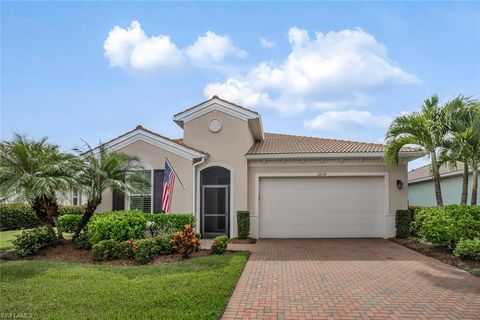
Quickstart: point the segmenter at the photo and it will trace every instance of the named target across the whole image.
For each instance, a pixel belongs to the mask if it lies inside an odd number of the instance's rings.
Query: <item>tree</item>
[[[108,189],[111,189],[120,192],[125,193],[132,190],[132,185],[150,186],[150,182],[145,180],[141,175],[136,173],[136,170],[141,169],[138,157],[133,156],[113,151],[109,152],[104,144],[100,144],[96,149],[87,144],[88,151],[75,150],[79,153],[81,163],[77,178],[82,190],[87,196],[87,200],[85,212],[80,223],[75,232],[74,237],[78,236],[88,223],[95,211],[102,201],[102,193]]]
[[[461,199],[460,203],[464,205],[467,204],[468,192],[469,166],[479,166],[475,160],[476,156],[480,152],[478,148],[478,141],[479,131],[474,127],[475,119],[475,101],[463,96],[459,96],[446,104],[449,129],[448,139],[445,139],[444,144],[440,153],[440,162],[456,168],[459,161],[463,164],[462,185]]]
[[[439,165],[437,158],[438,149],[444,144],[444,140],[448,131],[448,127],[446,119],[446,108],[439,106],[439,100],[437,95],[434,95],[429,98],[425,99],[420,111],[401,115],[395,118],[386,134],[386,146],[384,158],[387,165],[398,165],[398,155],[401,149],[407,145],[416,145],[422,150],[424,154],[430,156],[434,182],[436,201],[438,206],[443,205],[442,195],[440,182]]]
[[[17,133],[11,141],[1,141],[0,146],[0,194],[3,199],[7,199],[13,196],[18,196],[29,203],[36,215],[45,225],[54,237],[53,225],[57,225],[58,237],[62,238],[61,226],[58,222],[58,210],[57,197],[59,192],[65,192],[77,184],[74,178],[75,159],[74,155],[63,152],[55,145],[49,144],[46,138],[38,140],[32,140]]]
[[[480,165],[480,101],[475,101],[471,107],[469,111],[471,115],[471,135],[468,141],[469,151],[470,151],[469,164],[472,168],[473,173],[472,176],[472,184],[471,205],[477,205],[478,187],[478,172]]]

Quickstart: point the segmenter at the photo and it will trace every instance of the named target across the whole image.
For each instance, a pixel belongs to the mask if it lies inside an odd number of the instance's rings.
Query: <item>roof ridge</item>
[[[385,144],[379,143],[366,142],[349,140],[330,138],[318,137],[312,136],[298,135],[279,133],[265,132],[265,134],[276,135],[291,137],[307,138],[323,140],[336,141],[340,142],[353,143],[365,144],[372,145],[381,146],[385,146]]]
[[[174,117],[178,116],[178,115],[193,109],[199,106],[212,100],[217,99],[224,102],[228,103],[237,107],[253,113],[254,113],[259,116],[259,113],[256,111],[245,107],[227,100],[219,97],[220,96],[214,95],[209,99],[205,100],[190,107],[182,111],[176,113],[172,116]]]

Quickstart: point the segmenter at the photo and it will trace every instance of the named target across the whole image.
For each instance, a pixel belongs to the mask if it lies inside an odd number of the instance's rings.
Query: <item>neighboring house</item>
[[[436,206],[436,201],[431,165],[426,165],[408,172],[409,196],[408,194],[409,205],[420,206]],[[444,204],[459,204],[461,199],[462,186],[463,182],[462,178],[463,172],[463,163],[458,163],[456,167],[452,167],[445,165],[440,166],[441,184],[442,196]],[[468,205],[471,200],[471,193],[473,178],[470,170],[468,188]]]
[[[58,194],[58,203],[61,205],[85,205],[87,200],[85,195],[77,189],[76,189],[63,194]],[[22,196],[15,195],[11,197],[0,202],[1,203],[7,204],[16,203],[26,203]]]
[[[415,149],[405,148],[400,151],[400,166],[392,168],[386,167],[382,160],[385,145],[269,133],[264,133],[260,113],[215,97],[174,115],[173,119],[183,130],[183,139],[170,139],[139,126],[132,130],[106,143],[110,149],[138,156],[141,160],[145,176],[152,182],[151,191],[127,196],[107,191],[103,196],[103,202],[96,211],[114,210],[138,208],[148,212],[161,212],[163,168],[167,157],[183,183],[183,188],[177,179],[173,193],[172,213],[194,212],[197,219],[197,229],[205,238],[227,233],[231,238],[237,236],[236,215],[237,210],[249,210],[251,218],[251,236],[257,238],[356,237],[390,237],[395,235],[395,210],[407,208],[407,162],[420,156]]]

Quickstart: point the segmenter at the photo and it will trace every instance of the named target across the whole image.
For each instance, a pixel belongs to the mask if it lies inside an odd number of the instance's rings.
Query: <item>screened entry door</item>
[[[208,186],[202,186],[202,203],[201,207],[202,211],[202,235],[208,238],[215,237],[215,236],[228,234],[229,218],[229,185],[210,185]]]

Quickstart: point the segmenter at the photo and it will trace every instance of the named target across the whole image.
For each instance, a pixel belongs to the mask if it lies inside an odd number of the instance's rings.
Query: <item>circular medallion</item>
[[[214,133],[215,133],[219,132],[222,128],[222,124],[220,120],[216,119],[212,119],[209,124],[209,130]]]

